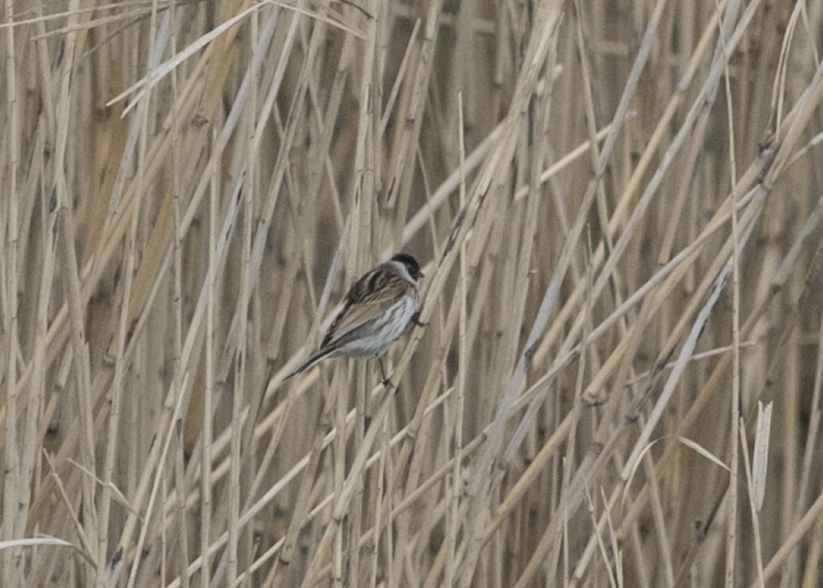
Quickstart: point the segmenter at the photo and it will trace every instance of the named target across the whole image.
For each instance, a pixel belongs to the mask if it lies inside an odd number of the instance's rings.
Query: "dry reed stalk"
[[[813,585],[819,575],[821,464],[820,407],[823,384],[820,129],[823,70],[816,41],[823,30],[823,3],[647,1],[621,4],[543,0],[531,3],[187,1],[7,3],[0,27],[5,100],[0,105],[0,238],[0,341],[3,586],[354,586]],[[395,392],[383,389],[373,363],[336,360],[284,383],[284,378],[316,343],[352,277],[401,248],[425,263],[424,329],[414,329],[388,356]],[[757,422],[758,401],[774,403],[770,437]]]

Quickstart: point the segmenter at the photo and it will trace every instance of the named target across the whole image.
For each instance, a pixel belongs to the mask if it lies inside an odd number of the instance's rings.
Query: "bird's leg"
[[[428,326],[429,323],[424,323],[419,320],[420,318],[420,313],[418,310],[412,317],[410,321],[414,325],[419,327],[423,327]]]
[[[389,378],[386,375],[382,361],[382,357],[377,357],[381,371],[381,374],[383,378],[382,383],[387,389],[392,388],[396,388]]]

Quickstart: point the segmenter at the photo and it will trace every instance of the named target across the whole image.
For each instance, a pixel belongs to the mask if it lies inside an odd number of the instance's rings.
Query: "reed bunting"
[[[420,292],[420,280],[423,276],[417,261],[412,255],[400,253],[365,274],[355,281],[345,296],[342,308],[330,326],[317,352],[285,379],[304,371],[321,360],[337,357],[379,357],[383,355],[391,343],[400,337],[411,323],[422,326],[418,319],[421,299]]]

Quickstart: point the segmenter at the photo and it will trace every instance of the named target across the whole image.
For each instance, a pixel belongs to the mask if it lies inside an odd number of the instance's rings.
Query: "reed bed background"
[[[822,159],[823,3],[762,0],[625,0],[614,2],[443,0],[335,2],[5,0],[2,25],[0,131],[2,334],[1,344],[2,586],[476,586],[769,586],[814,588],[823,585],[823,444],[820,427],[823,374]],[[388,354],[393,388],[385,389],[375,361],[333,360],[285,382],[284,378],[317,344],[337,302],[356,276],[401,249],[421,259],[425,277],[424,328],[413,328]]]

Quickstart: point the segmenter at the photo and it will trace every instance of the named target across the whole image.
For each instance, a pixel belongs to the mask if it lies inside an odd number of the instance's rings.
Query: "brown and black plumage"
[[[400,253],[366,273],[354,282],[344,298],[341,309],[331,324],[318,350],[288,378],[305,370],[321,360],[336,357],[378,357],[385,353],[390,344],[402,335],[410,323],[416,322],[420,306],[420,280],[423,276],[418,263],[411,255]]]

